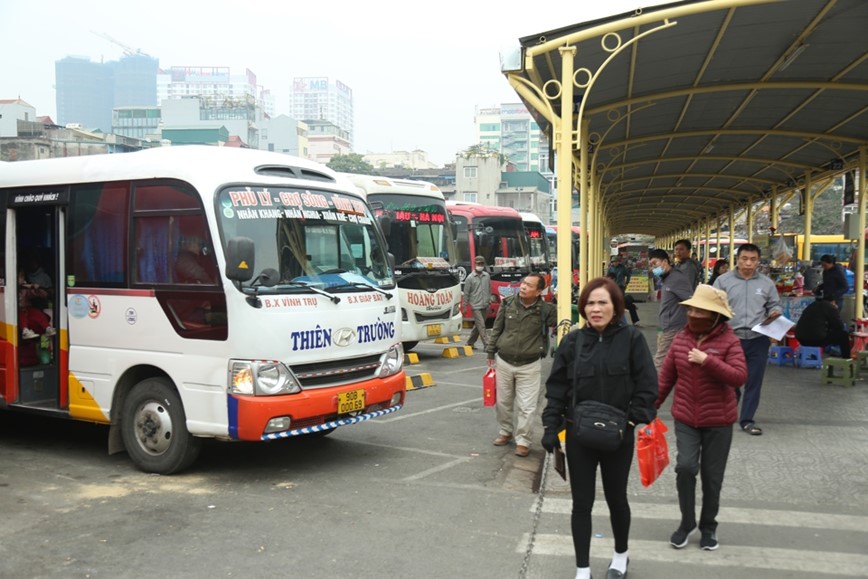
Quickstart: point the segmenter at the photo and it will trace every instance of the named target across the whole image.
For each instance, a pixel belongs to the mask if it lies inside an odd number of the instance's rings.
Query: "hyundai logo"
[[[350,328],[342,328],[335,331],[333,337],[333,343],[340,347],[346,347],[355,341],[356,337],[356,331]]]

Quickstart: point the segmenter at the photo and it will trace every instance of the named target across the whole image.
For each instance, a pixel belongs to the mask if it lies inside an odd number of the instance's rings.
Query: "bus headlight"
[[[377,374],[379,378],[384,378],[396,374],[401,371],[403,363],[403,350],[402,345],[399,343],[392,346],[387,353],[383,356],[381,364]]]
[[[277,362],[259,362],[235,360],[230,362],[229,385],[230,392],[234,394],[267,396],[272,395],[293,394],[301,391],[301,386],[291,371],[284,364]]]
[[[460,306],[460,302],[453,307],[452,313],[452,317],[455,317],[461,314]]]

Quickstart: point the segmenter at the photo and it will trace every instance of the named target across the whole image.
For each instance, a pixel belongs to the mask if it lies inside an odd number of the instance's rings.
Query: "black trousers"
[[[630,295],[626,293],[625,288],[620,288],[624,297],[626,309],[630,314],[632,324],[639,322],[639,318],[634,298]]]
[[[695,504],[696,500],[696,476],[700,473],[702,485],[702,507],[698,525],[701,532],[715,532],[717,527],[716,517],[719,511],[721,490],[733,434],[732,426],[712,428],[694,428],[675,420],[675,429],[677,449],[676,476],[676,484],[681,514],[681,528],[692,529],[696,524]]]
[[[577,567],[589,567],[589,556],[592,533],[592,510],[596,493],[596,475],[598,464],[601,472],[605,498],[608,505],[616,552],[622,553],[627,551],[631,517],[631,513],[627,495],[627,484],[634,453],[634,429],[628,427],[625,433],[625,440],[619,448],[611,452],[604,452],[586,448],[575,441],[571,428],[568,428],[566,448],[573,505],[571,519],[571,526]]]

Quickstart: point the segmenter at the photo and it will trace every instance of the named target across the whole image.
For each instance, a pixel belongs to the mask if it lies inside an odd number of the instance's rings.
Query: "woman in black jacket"
[[[585,400],[600,401],[625,411],[629,420],[623,441],[617,449],[609,452],[584,447],[575,439],[572,422],[567,423],[566,450],[573,503],[571,523],[577,568],[576,579],[590,579],[589,557],[591,536],[591,514],[595,496],[596,472],[599,464],[615,542],[613,558],[607,573],[607,579],[618,579],[627,575],[630,509],[627,497],[627,481],[634,453],[634,428],[636,424],[651,422],[656,416],[655,402],[658,394],[657,374],[645,339],[641,332],[622,323],[625,306],[622,294],[612,280],[597,278],[587,283],[579,296],[578,311],[587,322],[585,326],[569,334],[559,346],[546,386],[547,406],[543,413],[544,433],[542,446],[551,453],[559,443],[557,434],[563,427],[570,406]]]

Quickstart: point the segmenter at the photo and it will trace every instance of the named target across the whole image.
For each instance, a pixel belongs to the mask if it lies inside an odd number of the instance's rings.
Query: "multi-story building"
[[[510,164],[503,163],[499,153],[492,152],[488,154],[478,154],[456,157],[455,199],[495,206],[510,207],[520,212],[534,213],[545,223],[549,223],[551,216],[551,202],[552,198],[549,179],[537,171],[513,171],[514,167]]]
[[[411,151],[393,151],[390,153],[368,153],[363,156],[364,160],[377,169],[405,168],[408,169],[432,169],[437,167],[437,165],[429,161],[427,152],[418,149]]]
[[[316,120],[307,120],[303,122],[308,126],[308,158],[326,165],[334,155],[345,155],[352,152],[347,132],[328,121]]]
[[[239,136],[244,144],[252,148],[259,148],[259,126],[263,119],[262,112],[256,105],[254,97],[248,94],[236,99],[219,94],[167,99],[161,102],[161,118],[163,130],[181,128],[194,130],[227,128],[229,134]]]
[[[286,115],[281,114],[275,117],[265,118],[261,123],[259,143],[259,149],[293,155],[299,157],[308,158],[310,153],[308,139],[309,128],[306,123],[300,122]]]
[[[97,128],[105,132],[110,132],[112,109],[114,105],[114,87],[111,68],[102,63],[92,62],[88,58],[69,56],[55,62],[55,75],[57,120],[60,125],[75,124],[92,129]]]
[[[60,125],[76,124],[89,129],[97,129],[110,133],[112,124],[112,108],[127,106],[156,106],[156,76],[158,68],[158,59],[142,54],[129,54],[116,61],[100,63],[81,57],[69,56],[55,62],[55,73],[57,120]]]
[[[161,110],[158,106],[136,107],[115,107],[112,112],[112,123],[111,132],[118,135],[140,139],[146,139],[159,134],[161,122]]]
[[[293,81],[290,99],[290,116],[296,119],[304,121],[327,121],[338,128],[346,134],[351,151],[354,139],[354,121],[352,89],[338,80],[330,81],[328,77],[295,77]]]
[[[157,92],[158,102],[162,104],[165,100],[192,97],[202,97],[206,102],[247,101],[251,98],[255,101],[255,105],[268,115],[272,115],[274,111],[274,100],[269,90],[264,89],[257,84],[257,76],[247,68],[244,75],[232,75],[229,67],[210,67],[174,66],[157,74]]]
[[[525,106],[519,103],[509,103],[490,107],[477,107],[474,116],[477,143],[500,153],[519,171],[539,172],[545,174],[550,173],[548,166],[549,151],[546,138]]]

